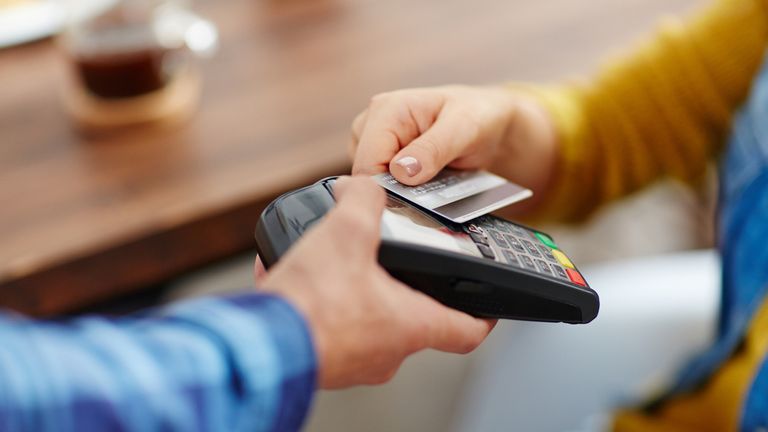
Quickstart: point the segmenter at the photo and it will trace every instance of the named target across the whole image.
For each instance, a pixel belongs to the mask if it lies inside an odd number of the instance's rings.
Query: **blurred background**
[[[650,32],[662,14],[687,14],[704,0],[387,0],[230,0],[224,1],[0,0],[0,305],[44,318],[86,312],[121,313],[189,296],[252,288],[253,228],[261,209],[277,195],[325,176],[349,172],[346,149],[351,121],[375,93],[399,88],[454,83],[477,84],[513,81],[552,82],[589,76],[604,59],[622,52]],[[367,430],[481,430],[469,411],[484,369],[524,324],[503,322],[485,346],[469,356],[454,356],[428,352],[411,358],[392,382],[382,387],[319,393],[306,430],[314,431]],[[545,227],[580,266],[599,276],[603,267],[635,257],[712,247],[711,214],[715,179],[695,191],[671,181],[609,206],[580,227]],[[510,417],[507,430],[557,430],[584,412],[533,428]],[[503,403],[543,416],[541,404],[518,392]]]

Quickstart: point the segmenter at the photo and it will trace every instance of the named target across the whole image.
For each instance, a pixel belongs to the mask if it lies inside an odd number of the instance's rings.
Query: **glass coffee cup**
[[[188,117],[198,105],[200,82],[196,58],[211,55],[216,49],[218,38],[215,26],[191,11],[188,3],[180,0],[122,0],[106,2],[101,12],[87,18],[73,18],[63,37],[63,44],[71,61],[70,80],[64,91],[64,100],[71,115],[80,126],[87,129],[108,129],[142,124],[177,121]]]

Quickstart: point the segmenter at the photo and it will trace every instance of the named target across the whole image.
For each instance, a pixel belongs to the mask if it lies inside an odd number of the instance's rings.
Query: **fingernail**
[[[415,158],[410,156],[406,156],[396,161],[395,163],[400,166],[404,168],[407,174],[412,177],[418,174],[422,169],[420,162]]]

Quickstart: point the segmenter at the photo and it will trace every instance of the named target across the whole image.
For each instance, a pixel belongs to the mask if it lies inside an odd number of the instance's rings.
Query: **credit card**
[[[400,183],[389,173],[375,174],[374,179],[383,187],[406,200],[434,213],[457,223],[462,223],[533,196],[532,191],[496,175],[485,171],[472,171],[449,169],[445,169],[428,182],[417,186],[408,186]]]

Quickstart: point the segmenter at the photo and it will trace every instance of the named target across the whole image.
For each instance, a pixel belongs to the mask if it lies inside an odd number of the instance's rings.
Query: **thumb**
[[[343,232],[349,234],[352,243],[359,243],[379,247],[381,219],[386,200],[386,195],[384,191],[374,180],[367,176],[356,176],[354,177],[340,177],[335,183],[333,188],[336,201],[336,206],[329,215],[331,219],[342,224]]]
[[[333,188],[334,197],[337,203],[336,208],[346,209],[348,207],[356,213],[369,217],[379,218],[385,206],[385,192],[373,179],[368,176],[342,176],[337,178]]]
[[[466,123],[466,119],[459,115],[444,111],[430,128],[399,151],[390,162],[389,169],[393,176],[401,183],[413,186],[421,184],[430,180],[442,169],[460,156],[477,135]]]

